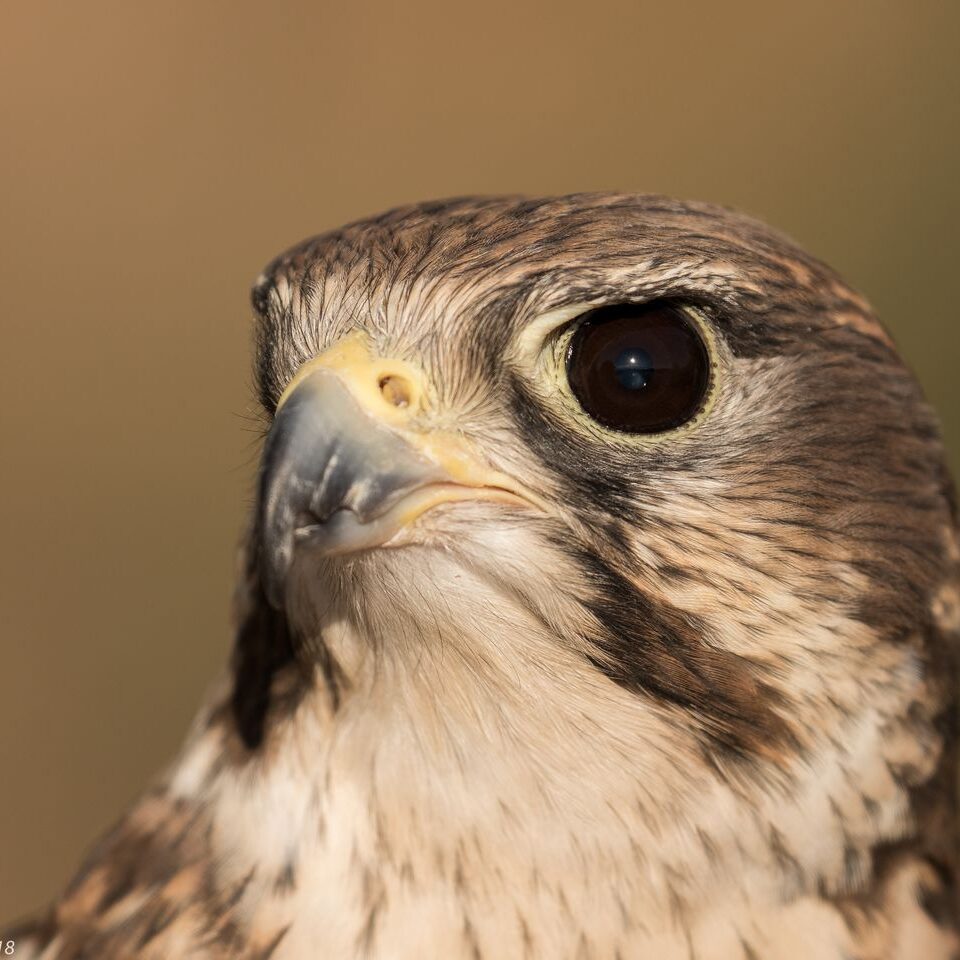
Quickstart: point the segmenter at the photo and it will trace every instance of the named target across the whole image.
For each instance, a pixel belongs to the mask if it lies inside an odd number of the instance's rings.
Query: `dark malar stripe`
[[[782,696],[756,677],[756,666],[746,657],[709,645],[704,622],[660,599],[649,596],[597,556],[584,550],[578,557],[593,593],[586,604],[598,622],[598,632],[588,638],[599,650],[592,662],[607,676],[622,687],[688,711],[702,737],[707,757],[714,762],[723,754],[745,759],[759,756],[781,758],[800,749],[796,736],[776,707]]]

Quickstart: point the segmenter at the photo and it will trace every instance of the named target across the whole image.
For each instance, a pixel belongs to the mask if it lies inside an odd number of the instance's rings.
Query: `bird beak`
[[[370,357],[367,338],[358,332],[340,340],[333,348],[303,365],[282,395],[265,446],[260,472],[257,522],[265,587],[271,603],[279,609],[283,602],[284,584],[296,547],[301,543],[323,556],[343,555],[385,545],[400,531],[437,504],[460,500],[488,500],[545,508],[543,502],[510,477],[483,464],[461,436],[419,429],[416,425],[431,403],[423,373],[404,361]]]

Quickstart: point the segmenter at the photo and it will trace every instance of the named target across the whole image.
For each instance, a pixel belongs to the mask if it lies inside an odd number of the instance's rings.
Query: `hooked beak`
[[[282,396],[265,447],[260,470],[257,520],[265,589],[272,605],[282,607],[284,584],[296,549],[301,543],[326,556],[341,555],[386,545],[395,535],[436,504],[460,500],[491,500],[544,508],[543,502],[508,476],[481,464],[459,436],[417,430],[413,425],[428,403],[422,375],[408,363],[369,356],[365,335],[355,333],[301,367]]]

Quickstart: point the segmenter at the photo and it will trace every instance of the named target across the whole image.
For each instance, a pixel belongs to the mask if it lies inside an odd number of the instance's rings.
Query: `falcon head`
[[[943,878],[950,867],[944,820],[929,812],[951,802],[945,706],[954,692],[953,640],[958,623],[956,522],[935,419],[868,305],[830,270],[763,225],[728,210],[648,196],[581,195],[557,199],[460,199],[403,208],[308,240],[273,261],[255,285],[258,391],[269,421],[241,600],[233,704],[244,748],[262,752],[307,710],[349,742],[378,778],[431,777],[437,793],[479,812],[498,803],[518,817],[534,806],[576,818],[586,838],[626,823],[649,871],[669,873],[674,892],[694,886],[717,850],[738,847],[742,861],[778,862],[795,882],[837,891],[854,888],[874,867],[879,844],[896,844],[924,819],[924,848]]]

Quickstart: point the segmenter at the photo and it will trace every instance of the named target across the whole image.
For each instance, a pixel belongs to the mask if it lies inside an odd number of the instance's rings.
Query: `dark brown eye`
[[[604,426],[630,433],[657,433],[677,427],[692,418],[702,407],[710,381],[710,361],[707,349],[693,323],[678,305],[663,300],[645,304],[616,305],[597,309],[582,319],[571,340],[567,356],[567,374],[571,389],[586,413]]]

